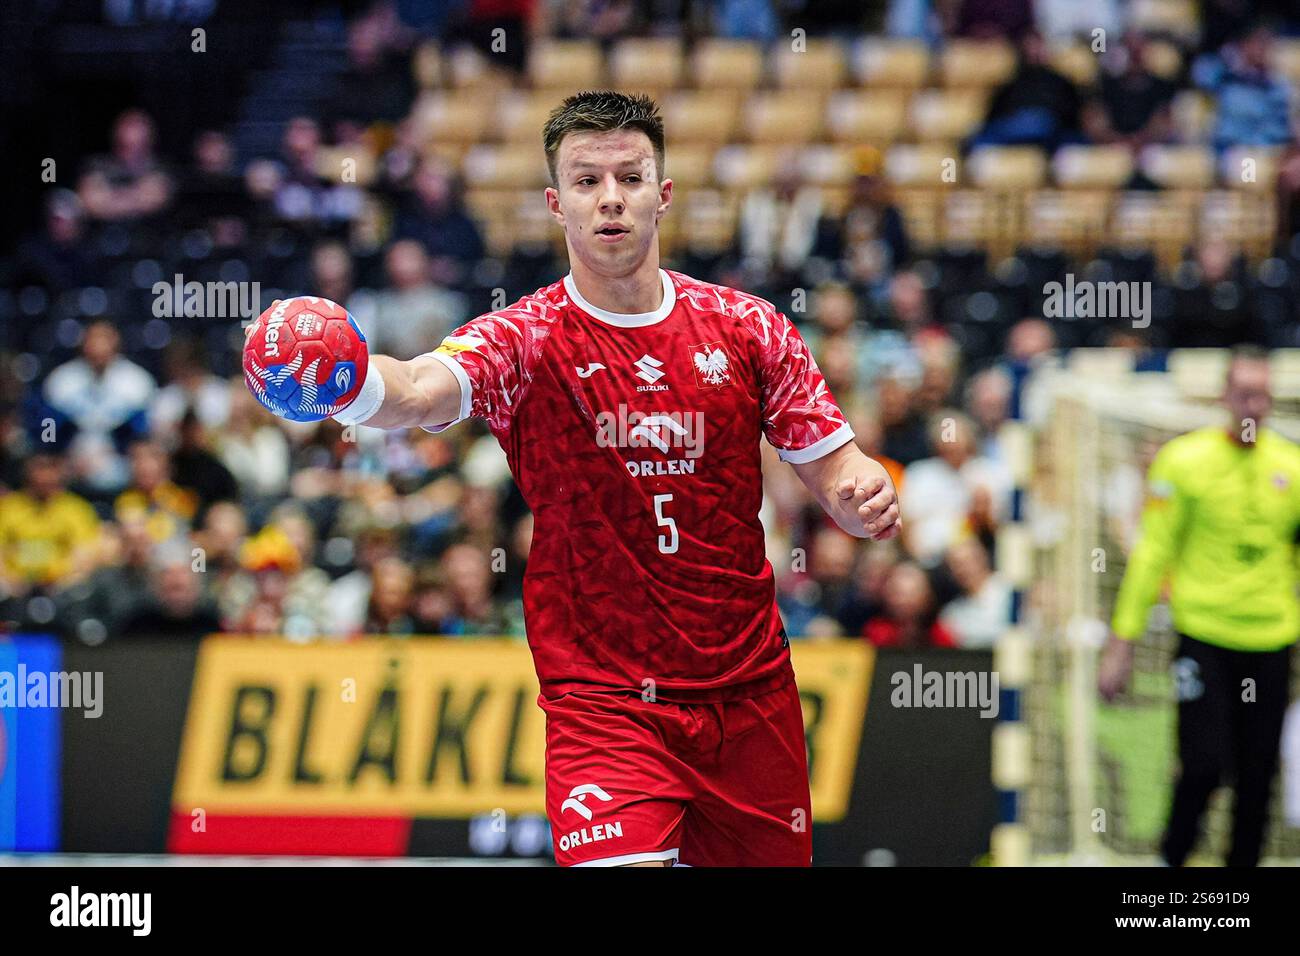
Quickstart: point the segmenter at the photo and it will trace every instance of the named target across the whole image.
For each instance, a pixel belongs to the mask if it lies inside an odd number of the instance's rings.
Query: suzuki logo
[[[665,364],[645,353],[635,364],[638,376],[648,383],[653,384],[666,374],[659,370]]]
[[[594,794],[601,802],[609,802],[613,799],[600,787],[596,785],[580,785],[572,789],[568,797],[561,806],[561,812],[572,809],[589,822],[593,817],[593,812],[583,802],[589,794]]]

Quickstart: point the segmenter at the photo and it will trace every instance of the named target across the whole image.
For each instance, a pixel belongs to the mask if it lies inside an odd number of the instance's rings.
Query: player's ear
[[[673,180],[665,178],[662,182],[660,186],[659,204],[656,212],[656,222],[663,217],[671,204],[673,188]]]
[[[558,191],[555,187],[546,187],[545,192],[545,196],[548,210],[554,219],[563,227],[565,219],[560,206]]]

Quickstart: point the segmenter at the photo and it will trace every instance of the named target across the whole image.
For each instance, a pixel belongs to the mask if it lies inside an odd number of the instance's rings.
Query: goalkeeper
[[[1231,779],[1236,792],[1228,866],[1254,866],[1260,858],[1272,780],[1277,768],[1281,729],[1288,701],[1289,657],[1300,627],[1295,548],[1300,512],[1300,447],[1261,425],[1272,404],[1267,353],[1254,347],[1234,350],[1227,372],[1223,401],[1231,413],[1229,428],[1207,426],[1166,443],[1151,465],[1139,539],[1130,558],[1114,609],[1112,632],[1100,660],[1099,691],[1111,701],[1128,685],[1136,641],[1144,634],[1148,613],[1169,576],[1171,613],[1179,641],[1173,671],[1178,708],[1179,772],[1161,852],[1168,865],[1182,866],[1195,844],[1202,815],[1214,788]]]

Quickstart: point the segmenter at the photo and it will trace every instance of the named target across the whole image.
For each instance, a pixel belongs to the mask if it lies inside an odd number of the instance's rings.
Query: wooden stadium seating
[[[716,150],[712,146],[693,143],[679,143],[674,140],[669,142],[666,147],[666,176],[673,180],[676,190],[701,188],[712,182],[713,161]]]
[[[1072,189],[1067,190],[1053,189],[1035,190],[1025,195],[1020,241],[1021,245],[1058,248],[1074,256],[1089,257],[1105,242],[1109,215],[1116,193],[1106,189]]]
[[[1143,53],[1143,64],[1152,73],[1161,78],[1172,81],[1176,80],[1182,70],[1183,62],[1183,55],[1178,46],[1167,41],[1159,40],[1152,40],[1145,47]]]
[[[902,137],[907,129],[907,99],[901,91],[889,90],[851,90],[834,93],[827,102],[825,130],[833,141],[848,143],[868,143],[886,145]]]
[[[1220,182],[1226,187],[1251,192],[1271,193],[1276,189],[1279,166],[1283,148],[1272,146],[1237,146],[1226,151],[1219,161]]]
[[[823,119],[823,107],[820,98],[810,91],[761,91],[753,94],[744,105],[741,129],[754,143],[771,143],[794,144],[807,143],[817,138],[821,130]]]
[[[852,55],[852,70],[859,83],[864,86],[915,89],[925,85],[930,72],[930,53],[924,44],[918,41],[897,40],[869,37],[861,40],[855,45]]]
[[[931,189],[951,188],[956,183],[946,183],[942,177],[945,160],[952,160],[957,163],[957,181],[961,180],[961,165],[955,152],[938,145],[928,144],[896,144],[886,152],[884,165],[886,178],[895,186]]]
[[[836,40],[808,40],[804,49],[797,51],[784,42],[778,44],[771,55],[769,69],[774,76],[778,87],[788,89],[810,89],[828,91],[841,86],[848,72],[844,47]]]
[[[1026,190],[1038,188],[1046,179],[1047,165],[1046,156],[1039,148],[1025,146],[1006,147],[983,147],[973,152],[967,159],[968,180],[981,189],[1004,190]]]
[[[730,89],[717,90],[693,90],[679,91],[668,96],[661,104],[666,129],[675,141],[712,145],[716,147],[731,141],[739,118],[740,92]]]
[[[507,143],[528,143],[540,148],[543,127],[550,113],[561,101],[554,91],[542,91],[512,90],[504,94],[497,100],[494,120],[498,138]]]
[[[1017,56],[1014,48],[1010,43],[1000,40],[977,40],[955,39],[950,41],[939,55],[939,78],[944,87],[994,87],[1008,81],[1016,70]]]
[[[673,89],[681,85],[685,70],[685,57],[680,41],[670,38],[629,38],[616,43],[610,54],[608,64],[611,83],[620,88]]]
[[[496,145],[480,144],[467,152],[461,165],[467,184],[474,189],[525,189],[545,186],[548,181],[548,172],[543,153],[536,145]]]
[[[1086,43],[1068,42],[1055,45],[1050,54],[1051,66],[1069,79],[1077,86],[1084,87],[1092,86],[1097,80],[1099,65],[1098,54],[1094,53]]]
[[[1245,252],[1248,257],[1259,258],[1269,254],[1276,234],[1276,207],[1273,195],[1239,191],[1215,190],[1205,194],[1199,209],[1198,232],[1201,241],[1217,240],[1225,242]]]
[[[713,180],[722,188],[729,191],[742,191],[758,186],[769,185],[782,162],[787,161],[782,150],[771,146],[740,144],[733,144],[723,147],[715,154],[713,166]]]
[[[1155,145],[1144,148],[1138,161],[1146,176],[1163,187],[1185,189],[1202,189],[1210,187],[1215,179],[1215,163],[1213,154],[1210,150],[1197,146],[1176,146]]]
[[[1166,34],[1188,43],[1195,41],[1199,30],[1200,19],[1196,3],[1192,0],[1132,0],[1127,13],[1127,28],[1151,34]]]
[[[1214,118],[1214,104],[1212,98],[1196,90],[1183,90],[1176,93],[1171,103],[1171,115],[1175,130],[1180,140],[1190,144],[1205,142],[1208,138]]]
[[[805,178],[809,182],[825,187],[841,187],[849,185],[854,178],[854,149],[848,146],[838,145],[814,144],[801,151],[800,159]]]
[[[447,92],[426,92],[419,97],[412,110],[411,117],[412,128],[418,142],[425,143],[451,142],[467,146],[478,142],[486,136],[489,121],[493,118],[490,110],[486,110],[472,98]]]
[[[690,58],[690,71],[693,82],[700,90],[728,89],[750,90],[758,86],[763,76],[763,54],[758,45],[749,41],[733,40],[705,39],[696,44]]]
[[[1170,268],[1178,262],[1184,249],[1195,239],[1196,213],[1202,194],[1199,190],[1168,190],[1161,192],[1127,192],[1119,194],[1113,208],[1109,230],[1111,241],[1120,248],[1135,249],[1151,249],[1164,268]]]
[[[987,113],[988,93],[982,89],[941,90],[927,89],[916,92],[911,101],[908,117],[918,141],[953,142],[964,139],[980,128]]]
[[[1063,187],[1088,189],[1101,188],[1119,189],[1126,185],[1133,173],[1134,163],[1130,150],[1122,146],[1093,146],[1070,145],[1059,148],[1051,160],[1055,183]]]
[[[527,70],[530,80],[536,89],[559,89],[570,91],[601,86],[604,82],[604,63],[599,47],[594,41],[582,40],[561,40],[545,39],[534,43],[529,52]]]

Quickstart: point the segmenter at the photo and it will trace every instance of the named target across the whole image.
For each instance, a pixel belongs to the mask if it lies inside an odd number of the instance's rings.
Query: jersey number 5
[[[659,526],[668,528],[668,535],[658,535],[658,550],[664,554],[673,554],[677,552],[679,544],[679,536],[675,520],[663,513],[663,505],[673,499],[673,494],[660,494],[654,496],[654,503],[657,522]]]

